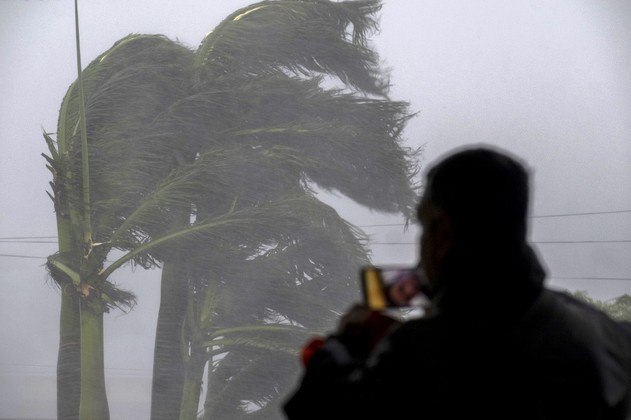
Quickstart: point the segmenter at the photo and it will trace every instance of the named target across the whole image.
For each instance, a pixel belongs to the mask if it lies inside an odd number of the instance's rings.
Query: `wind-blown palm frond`
[[[225,331],[243,332],[239,326],[256,322],[267,335],[242,334],[235,337],[226,334],[219,340],[207,341],[204,345],[213,344],[213,353],[229,351],[228,356],[217,362],[217,376],[221,378],[231,360],[238,360],[238,369],[231,374],[230,384],[221,384],[222,379],[209,379],[212,392],[205,404],[209,414],[220,411],[228,418],[236,418],[241,409],[237,397],[263,405],[289,391],[292,382],[290,369],[292,358],[278,348],[269,349],[271,329],[269,322],[281,321],[298,326],[282,331],[286,337],[276,337],[275,345],[286,350],[293,345],[294,353],[310,334],[325,332],[338,315],[332,308],[342,308],[358,295],[356,279],[358,266],[368,262],[359,232],[338,216],[333,209],[307,195],[304,208],[297,206],[288,213],[281,212],[281,218],[298,217],[297,224],[286,230],[277,224],[269,234],[248,239],[236,233],[236,239],[244,246],[222,245],[220,241],[204,242],[205,246],[188,254],[188,261],[200,272],[191,277],[197,279],[192,285],[195,291],[188,304],[207,311],[188,320],[195,337],[202,333],[211,338]],[[212,308],[206,306],[210,295],[214,296]],[[264,205],[269,212],[275,211],[271,205]],[[270,365],[275,367],[273,373],[266,371]],[[217,325],[223,326],[218,332]]]
[[[263,325],[244,326],[232,328],[213,327],[207,341],[201,344],[213,349],[211,354],[217,355],[231,350],[231,348],[244,346],[271,351],[279,351],[295,355],[297,354],[296,347],[296,341],[301,342],[296,336],[302,334],[305,340],[310,332],[304,328],[289,325],[277,324],[267,324]],[[213,347],[220,347],[218,350]]]
[[[235,12],[227,18],[203,40],[197,51],[195,65],[209,74],[204,76],[212,78],[236,72],[243,75],[293,72],[299,74],[311,75],[315,72],[337,76],[344,84],[372,94],[383,95],[388,84],[378,69],[378,56],[366,44],[367,34],[378,29],[374,15],[381,7],[378,0],[348,1],[338,3],[318,1],[267,1],[256,3]]]
[[[90,145],[93,189],[95,212],[97,216],[102,212],[104,221],[112,223],[103,233],[106,237],[119,221],[111,218],[129,213],[139,199],[174,167],[178,164],[178,155],[192,159],[191,152],[186,149],[186,143],[175,139],[163,132],[155,133],[155,120],[166,107],[186,92],[181,81],[187,79],[186,72],[190,66],[191,52],[185,48],[161,37],[149,37],[136,36],[116,44],[110,52],[97,59],[100,73],[106,77],[88,97],[88,131],[92,133]]]
[[[372,208],[390,212],[401,212],[410,218],[415,204],[418,151],[403,147],[402,128],[413,115],[408,113],[408,103],[360,97],[334,90],[323,90],[318,85],[318,81],[305,81],[287,78],[266,78],[255,82],[243,84],[234,94],[244,96],[243,103],[254,102],[263,97],[261,106],[245,106],[238,125],[222,135],[228,137],[227,142],[245,142],[262,147],[270,147],[277,145],[293,149],[293,160],[308,177],[325,189],[335,188],[360,203]],[[400,197],[409,197],[408,202],[402,202]]]
[[[207,281],[222,282],[225,301],[220,303],[224,314],[230,314],[235,326],[251,317],[260,321],[266,317],[268,307],[285,317],[313,329],[327,325],[335,316],[330,308],[341,308],[352,297],[358,296],[356,278],[359,266],[368,262],[365,248],[349,228],[342,223],[335,223],[335,218],[327,217],[327,222],[317,225],[305,220],[301,226],[297,225],[289,231],[277,230],[263,241],[243,241],[241,247],[222,247],[211,245],[199,249],[199,259],[194,264],[203,274],[200,279],[203,286]],[[240,313],[233,313],[235,307],[248,308]]]
[[[228,418],[232,419],[247,418],[261,418],[274,419],[280,417],[280,412],[273,402],[285,396],[293,384],[290,374],[292,370],[299,369],[296,356],[280,352],[263,352],[259,349],[249,350],[248,346],[242,346],[221,358],[215,369],[209,372],[208,397],[205,406],[205,418]]]
[[[205,207],[207,216],[219,215],[227,213],[235,200],[249,204],[266,201],[270,201],[269,191],[276,188],[278,195],[298,188],[299,172],[294,169],[291,176],[292,169],[287,159],[280,150],[259,150],[248,147],[234,147],[214,148],[207,150],[194,161],[183,165],[174,170],[150,191],[141,198],[133,212],[127,216],[110,239],[113,246],[130,250],[130,244],[124,241],[134,241],[132,234],[141,229],[149,235],[164,230],[165,218],[170,218],[169,209],[181,207],[183,203],[193,202],[197,204],[210,203]],[[270,170],[275,173],[275,183],[270,186]],[[257,196],[257,192],[269,192],[264,196]],[[247,172],[243,168],[251,168]]]

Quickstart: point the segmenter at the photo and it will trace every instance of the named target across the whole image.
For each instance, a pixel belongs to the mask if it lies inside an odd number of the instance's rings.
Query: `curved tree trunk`
[[[173,420],[179,418],[184,382],[184,363],[181,344],[182,336],[182,329],[187,308],[186,270],[176,262],[164,263],[161,280],[161,298],[156,332],[154,356],[151,407],[151,420]]]
[[[203,348],[191,348],[192,353],[186,367],[186,372],[183,390],[183,394],[180,413],[179,420],[185,420],[196,419],[197,417],[204,371],[204,366],[206,362],[205,355]]]

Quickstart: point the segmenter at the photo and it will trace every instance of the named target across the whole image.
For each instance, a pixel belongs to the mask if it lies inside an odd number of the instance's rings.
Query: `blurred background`
[[[525,159],[533,175],[531,238],[547,267],[549,286],[574,291],[584,291],[591,297],[603,301],[631,292],[631,25],[631,3],[621,0],[504,1],[384,0],[380,14],[380,30],[371,40],[391,78],[390,99],[407,102],[417,115],[408,122],[403,135],[407,146],[422,147],[421,171],[433,161],[455,147],[475,142],[499,146]],[[68,0],[4,0],[0,2],[0,95],[2,102],[0,120],[0,280],[0,419],[50,419],[55,417],[55,378],[59,317],[59,291],[52,284],[44,267],[46,257],[56,251],[56,223],[52,204],[46,193],[50,176],[41,153],[48,152],[40,131],[55,131],[62,97],[76,77],[73,3]],[[128,315],[116,310],[105,316],[105,351],[108,394],[112,419],[141,419],[149,416],[153,343],[159,298],[159,270],[124,269],[116,273],[114,281],[137,294],[138,304]],[[214,1],[92,0],[80,3],[82,56],[84,66],[122,37],[132,33],[163,34],[193,48],[227,15],[252,1]],[[415,264],[419,230],[415,221],[406,227],[402,216],[369,211],[340,193],[318,191],[318,197],[367,234],[374,264]]]

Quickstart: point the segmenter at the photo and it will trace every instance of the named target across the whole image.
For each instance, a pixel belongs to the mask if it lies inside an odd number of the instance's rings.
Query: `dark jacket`
[[[464,294],[458,297],[442,311],[433,316],[404,323],[387,336],[367,360],[349,354],[344,337],[331,336],[322,350],[313,356],[298,389],[285,404],[285,412],[290,420],[335,418],[364,419],[573,419],[631,419],[631,324],[615,322],[606,315],[565,294],[541,288],[540,271],[536,266],[517,274],[530,278],[528,287],[507,291],[508,295],[494,297],[496,303],[477,312],[475,302],[465,303]]]

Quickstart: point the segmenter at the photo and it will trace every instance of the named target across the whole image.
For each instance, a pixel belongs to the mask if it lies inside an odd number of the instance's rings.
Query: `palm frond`
[[[240,207],[267,201],[281,193],[286,194],[299,186],[299,172],[292,169],[288,157],[279,152],[273,153],[248,147],[226,147],[207,150],[192,163],[182,165],[162,180],[152,191],[141,197],[133,212],[126,216],[110,239],[115,247],[130,248],[118,241],[134,229],[143,229],[149,234],[159,233],[164,229],[165,218],[169,219],[168,209],[181,207],[183,203],[194,203],[199,207],[205,207],[205,217],[212,217],[228,212],[235,197],[239,197]]]
[[[252,147],[269,149],[275,147],[284,148],[285,153],[293,153],[292,164],[325,189],[336,189],[362,204],[377,210],[389,212],[400,212],[410,217],[416,204],[419,150],[406,148],[403,144],[402,130],[413,115],[408,111],[408,103],[360,97],[334,90],[323,90],[316,80],[305,81],[296,78],[280,77],[265,77],[250,80],[232,91],[240,111],[233,116],[234,122],[232,128],[215,134],[215,141],[224,144],[246,144]]]
[[[206,73],[203,78],[211,79],[228,74],[235,73],[246,76],[253,75],[295,73],[309,76],[320,73],[335,75],[344,83],[371,94],[384,95],[388,87],[388,82],[378,69],[378,56],[366,44],[367,34],[378,29],[374,16],[382,6],[378,0],[335,2],[316,1],[263,1],[239,10],[229,16],[203,40],[197,52],[195,65]]]
[[[251,405],[266,406],[285,395],[293,384],[291,376],[286,373],[298,367],[293,365],[296,357],[280,352],[262,352],[258,349],[250,351],[248,347],[241,347],[230,352],[218,362],[209,378],[209,385],[205,409],[205,418],[249,418],[248,413],[253,411]],[[276,414],[270,418],[276,418]]]
[[[278,201],[227,213],[205,220],[198,221],[194,224],[178,230],[166,233],[161,236],[148,239],[103,270],[102,275],[106,277],[114,270],[137,256],[147,253],[169,253],[169,249],[184,249],[188,255],[192,256],[200,243],[211,243],[218,247],[235,248],[244,243],[253,243],[260,244],[269,242],[271,238],[282,236],[290,236],[292,231],[307,223],[324,223],[322,211],[324,207],[318,206],[314,198],[305,195],[286,198]],[[154,222],[160,224],[160,221]]]
[[[147,135],[156,116],[186,90],[187,71],[192,59],[191,51],[161,36],[130,35],[118,42],[109,50],[93,61],[84,71],[84,82],[86,95],[87,123],[91,172],[90,177],[92,203],[94,207],[95,229],[98,234],[112,229],[113,215],[127,212],[143,191],[152,186],[164,171],[175,165],[173,143],[159,135]],[[58,127],[58,143],[65,148],[69,174],[81,174],[77,126],[80,118],[76,82],[70,88],[63,101]],[[80,177],[68,176],[66,195],[72,206],[81,206],[77,198],[81,185]]]
[[[202,345],[211,348],[213,353],[218,354],[244,346],[258,350],[276,352],[284,352],[293,356],[297,355],[298,346],[304,342],[308,338],[311,333],[304,328],[289,325],[273,324],[258,325],[244,326],[232,328],[213,328],[210,332],[208,341],[205,341]]]

